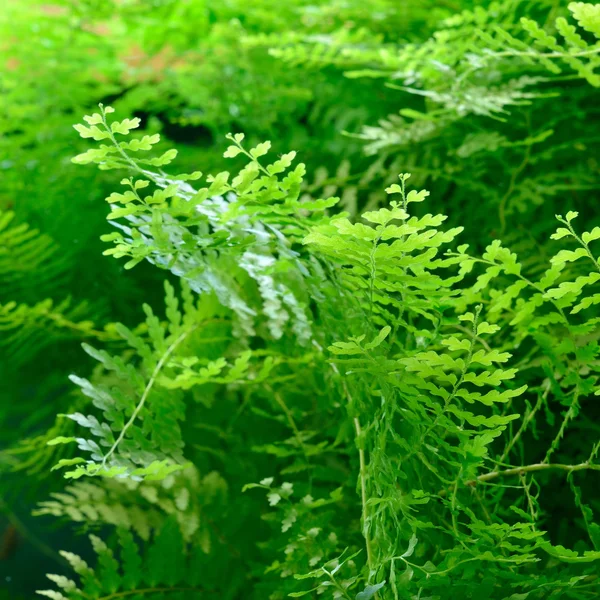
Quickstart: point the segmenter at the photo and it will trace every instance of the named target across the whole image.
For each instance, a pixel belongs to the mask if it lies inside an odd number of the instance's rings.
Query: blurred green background
[[[244,131],[249,145],[269,139],[278,153],[296,150],[309,169],[304,194],[315,197],[341,195],[343,208],[351,213],[385,202],[385,186],[401,172],[412,171],[414,186],[433,190],[429,211],[449,213],[451,223],[466,225],[474,246],[482,247],[498,234],[522,248],[538,247],[566,202],[587,217],[598,212],[590,197],[598,187],[598,132],[592,127],[600,113],[593,63],[588,74],[563,64],[562,70],[517,54],[488,58],[503,43],[503,31],[516,40],[530,39],[519,22],[524,15],[550,27],[556,18],[567,14],[566,4],[549,0],[511,0],[493,3],[470,0],[110,0],[3,0],[0,13],[0,494],[0,598],[30,598],[54,564],[57,547],[80,549],[76,530],[30,514],[36,503],[62,487],[62,479],[49,471],[44,435],[58,414],[77,402],[66,376],[91,368],[79,345],[89,334],[90,321],[100,331],[108,322],[138,323],[140,305],[161,293],[160,274],[143,265],[126,273],[121,263],[101,256],[100,235],[109,231],[104,199],[114,188],[115,176],[71,164],[71,157],[88,148],[71,127],[100,102],[113,105],[121,116],[140,116],[144,132],[161,133],[164,147],[178,147],[178,170],[215,172],[224,168],[225,133]]]

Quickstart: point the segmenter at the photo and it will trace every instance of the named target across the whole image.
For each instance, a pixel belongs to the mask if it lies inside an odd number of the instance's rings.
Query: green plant
[[[30,577],[27,589],[57,600],[209,597],[282,600],[287,597],[395,600],[595,598],[600,592],[599,459],[598,396],[600,392],[600,226],[594,206],[598,172],[596,132],[600,5],[549,1],[410,2],[401,10],[390,0],[293,2],[129,1],[116,3],[10,1],[0,23],[6,41],[0,48],[2,188],[0,195],[0,329],[2,416],[0,506],[9,523],[0,548],[9,569],[25,560],[31,573],[50,571],[51,589]],[[86,115],[75,140],[69,123],[85,111]],[[44,559],[32,564],[14,538]],[[89,543],[69,534],[91,534]]]
[[[586,398],[598,391],[596,317],[582,315],[597,302],[598,262],[592,249],[599,229],[579,235],[571,224],[576,213],[568,213],[554,239],[572,238],[580,249],[558,251],[538,284],[528,279],[515,255],[494,241],[480,258],[466,254],[466,244],[452,249],[463,228],[441,229],[445,216],[410,214],[429,194],[406,189],[408,174],[387,189],[391,207],[362,213],[362,222],[352,223],[346,215],[326,213],[338,199],[298,201],[303,165],[292,168],[293,153],[264,163],[268,142],[246,151],[241,134],[230,136],[229,159],[242,155],[249,161],[230,182],[229,172],[207,177],[209,187],[192,188],[200,174],[172,176],[149,170],[175,159],[173,151],[156,158],[138,158],[155,140],[118,140],[139,125],[136,120],[109,122],[110,108],[103,108],[76,127],[82,136],[108,142],[73,159],[79,163],[97,162],[103,169],[131,169],[138,178],[123,178],[126,192],[109,196],[111,220],[121,219],[120,231],[103,238],[112,246],[104,253],[128,258],[130,268],[144,258],[184,280],[183,311],[172,286],[166,283],[166,322],[148,308],[143,337],[116,326],[133,350],[119,357],[86,348],[103,366],[95,382],[73,378],[91,399],[93,412],[70,417],[91,433],[90,439],[57,437],[50,444],[75,442],[92,456],[61,460],[58,466],[75,466],[66,477],[174,478],[173,501],[177,503],[186,472],[196,456],[177,420],[223,436],[225,451],[265,453],[273,457],[266,470],[254,467],[262,481],[245,487],[265,490],[270,510],[259,509],[252,498],[238,506],[246,520],[261,514],[274,528],[259,545],[261,557],[249,572],[244,555],[235,556],[247,595],[268,593],[271,598],[319,593],[344,598],[443,596],[449,588],[463,597],[546,597],[548,590],[578,599],[597,586],[598,534],[589,500],[584,499],[585,474],[600,470],[595,461],[600,442],[581,444],[587,455],[577,465],[554,461]],[[575,547],[546,525],[541,491],[549,478],[565,476],[573,488],[571,501],[583,516]],[[93,525],[101,513],[85,507],[93,488],[83,487],[42,506],[41,513],[66,514]],[[118,592],[117,563],[95,574],[103,593],[90,588],[87,598]],[[104,521],[132,528],[128,509],[103,504]],[[548,415],[552,435],[529,439],[544,407]],[[60,579],[63,597],[80,597],[76,588]],[[278,423],[277,430],[254,430],[253,420]],[[176,570],[168,581],[174,586],[187,580]],[[218,424],[223,411],[234,415],[227,427]],[[469,280],[480,263],[486,268],[473,284]],[[566,406],[560,422],[549,417]],[[124,483],[123,492],[145,489]],[[201,414],[185,405],[203,404]],[[164,581],[157,574],[148,590]],[[109,551],[96,539],[101,557]],[[77,567],[89,588],[87,570]],[[594,270],[579,267],[586,258]],[[234,593],[223,583],[220,594]],[[201,295],[198,305],[189,286]]]
[[[385,41],[368,27],[354,40],[343,27],[324,39],[299,34],[294,40],[272,39],[272,53],[289,64],[301,64],[311,68],[336,69],[348,79],[368,83],[381,81],[382,95],[395,101],[398,108],[349,133],[364,141],[366,153],[377,157],[372,167],[363,174],[355,169],[359,193],[368,194],[380,203],[383,196],[372,191],[374,179],[390,183],[397,172],[411,171],[423,186],[434,182],[444,203],[451,204],[454,222],[482,229],[494,235],[520,234],[521,222],[534,224],[532,214],[541,215],[536,235],[547,235],[554,214],[561,211],[562,197],[566,192],[583,211],[582,192],[597,187],[597,163],[589,157],[596,154],[597,135],[587,124],[596,115],[595,102],[599,60],[598,5],[580,2],[562,3],[505,1],[459,5],[454,14],[435,23],[433,35],[419,37],[403,34]],[[497,216],[467,209],[475,196],[493,208]]]

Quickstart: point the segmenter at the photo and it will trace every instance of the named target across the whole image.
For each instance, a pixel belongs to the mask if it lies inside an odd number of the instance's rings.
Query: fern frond
[[[304,164],[289,170],[296,154],[291,152],[265,167],[259,160],[271,148],[268,141],[248,151],[241,144],[244,135],[229,136],[233,143],[224,155],[231,158],[241,154],[251,160],[230,183],[228,171],[208,177],[209,187],[194,189],[189,182],[200,178],[200,173],[172,177],[151,171],[148,167],[160,167],[173,161],[176,151],[168,151],[158,158],[145,159],[133,158],[133,153],[151,150],[159,136],[146,136],[126,142],[118,142],[115,134],[125,135],[140,124],[135,119],[108,124],[105,116],[113,110],[108,107],[86,119],[89,126],[77,125],[81,136],[112,142],[73,159],[79,164],[97,162],[102,169],[127,168],[142,176],[141,180],[125,179],[121,182],[129,188],[124,194],[112,194],[107,200],[113,207],[108,219],[126,218],[127,224],[118,226],[125,234],[116,232],[103,237],[104,241],[115,242],[115,247],[104,252],[118,257],[128,256],[127,269],[145,259],[182,277],[195,292],[213,294],[237,316],[237,326],[247,335],[253,335],[258,314],[263,314],[275,340],[283,336],[285,322],[306,342],[310,336],[309,318],[306,309],[308,298],[301,296],[302,271],[295,265],[297,258],[289,243],[300,238],[308,223],[323,217],[323,212],[337,202],[336,198],[299,203]],[[253,281],[262,303],[254,301],[251,306],[239,291]],[[139,191],[147,187],[151,181],[156,187],[154,194],[142,197]],[[304,219],[296,219],[299,210],[309,215]],[[288,264],[292,268],[283,276]]]
[[[37,590],[39,595],[56,600],[107,600],[122,596],[149,597],[162,599],[185,598],[208,592],[203,584],[205,579],[198,550],[188,552],[175,519],[168,519],[145,551],[141,551],[132,533],[125,530],[119,531],[119,553],[115,553],[98,536],[90,535],[90,541],[97,558],[97,565],[91,568],[80,556],[62,550],[61,554],[78,577],[78,582],[61,575],[48,575],[49,579],[57,586],[58,590]]]
[[[67,264],[57,245],[49,236],[42,234],[25,223],[13,224],[15,217],[14,211],[0,211],[0,280],[2,287],[3,302],[13,298],[28,285],[33,277],[36,281],[36,290],[38,294],[43,294],[48,292],[49,287],[56,289],[64,278],[66,274]]]
[[[104,238],[115,245],[106,253],[129,257],[128,267],[146,259],[182,278],[183,311],[171,285],[166,286],[166,320],[147,308],[143,335],[116,327],[131,349],[117,356],[85,347],[102,366],[90,380],[73,378],[91,399],[95,414],[75,413],[69,417],[92,432],[90,438],[57,439],[54,443],[75,442],[92,457],[67,459],[57,466],[75,466],[66,476],[103,475],[116,480],[75,486],[40,509],[94,525],[102,520],[88,499],[125,483],[126,490],[160,489],[139,479],[185,478],[183,420],[192,400],[200,400],[210,417],[198,426],[228,438],[241,413],[249,416],[248,428],[265,427],[267,435],[242,437],[239,445],[246,448],[250,438],[257,466],[264,454],[287,479],[279,485],[270,476],[251,486],[266,490],[269,511],[264,517],[278,533],[260,547],[270,558],[263,581],[278,581],[272,589],[297,597],[319,591],[345,598],[399,598],[401,593],[444,597],[450,587],[466,597],[493,571],[489,597],[502,597],[506,590],[537,596],[591,578],[599,554],[584,545],[570,550],[557,542],[545,515],[540,489],[542,478],[597,472],[598,443],[578,442],[589,459],[570,463],[553,458],[562,453],[562,440],[578,420],[583,401],[597,390],[597,318],[592,313],[600,273],[594,245],[600,234],[594,229],[580,236],[571,224],[577,214],[568,213],[555,237],[573,240],[578,247],[557,252],[545,271],[540,260],[523,262],[497,239],[479,257],[467,254],[467,244],[450,251],[462,227],[442,228],[447,217],[418,210],[429,193],[406,190],[407,174],[385,190],[395,198],[387,207],[363,211],[359,220],[345,214],[327,215],[338,200],[302,197],[303,165],[292,168],[293,152],[263,165],[269,142],[246,150],[242,134],[230,135],[226,158],[245,157],[249,161],[232,180],[227,172],[208,178],[207,188],[192,187],[199,174],[168,176],[159,168],[174,159],[174,152],[142,160],[136,152],[150,150],[157,139],[118,140],[139,125],[135,118],[109,124],[105,108],[77,128],[81,135],[110,143],[76,158],[78,162],[133,171],[136,178],[123,179],[126,191],[108,198],[119,231]],[[519,174],[533,161],[530,148],[553,135],[548,129],[519,139],[495,136],[469,140],[456,156],[476,157],[490,140],[498,150],[524,152],[524,159],[498,204],[504,216]],[[490,15],[483,9],[447,25],[472,35]],[[580,528],[593,542],[592,509],[577,490],[574,504],[584,518]],[[223,391],[239,405],[226,428],[213,427],[233,405],[211,400]],[[147,536],[152,526],[135,524],[128,511],[111,520]],[[210,351],[202,346],[209,326],[213,334],[227,340]],[[499,113],[517,97],[509,95],[487,112]],[[458,105],[448,110],[450,128],[461,121]],[[428,73],[435,90],[443,93],[444,78]],[[466,77],[448,103],[476,82]],[[544,411],[551,426],[540,432],[538,421]],[[316,579],[310,591],[303,587],[303,579]],[[426,122],[430,118],[411,112],[409,118]],[[528,445],[532,436],[543,437],[543,444]],[[556,406],[564,408],[559,421],[553,421]],[[454,66],[461,72],[461,51]],[[322,539],[326,527],[335,535]]]
[[[75,413],[67,416],[92,433],[93,439],[76,438],[58,439],[54,443],[67,443],[76,441],[80,450],[91,452],[91,460],[86,461],[82,458],[61,462],[57,466],[69,466],[79,463],[86,463],[66,473],[67,477],[78,478],[84,475],[101,475],[112,477],[128,473],[160,479],[173,470],[182,468],[183,460],[182,452],[183,446],[179,423],[184,419],[185,409],[181,392],[174,391],[162,381],[173,368],[175,358],[183,359],[185,345],[194,334],[204,335],[207,329],[225,323],[223,319],[206,312],[210,305],[195,303],[188,288],[184,287],[184,301],[181,307],[172,286],[165,282],[167,323],[161,322],[148,305],[144,305],[146,317],[147,340],[119,323],[114,329],[135,353],[127,360],[84,344],[84,349],[113,378],[98,384],[74,375],[70,378],[102,413],[102,421],[92,414]],[[219,375],[226,363],[222,360],[207,366],[202,382],[207,382]]]
[[[440,232],[435,228],[443,223],[445,216],[428,214],[421,218],[408,216],[408,205],[413,202],[422,202],[428,195],[427,191],[405,193],[404,185],[410,175],[400,175],[400,185],[396,184],[387,189],[388,193],[400,195],[401,201],[392,201],[391,208],[363,213],[362,217],[369,225],[358,223],[353,224],[344,216],[332,219],[330,224],[314,227],[303,242],[334,262],[340,274],[340,282],[350,293],[362,298],[362,311],[381,326],[390,325],[395,331],[401,326],[414,331],[408,320],[413,316],[422,316],[434,323],[440,318],[431,310],[433,298],[441,304],[444,298],[452,295],[450,288],[452,280],[445,281],[435,273],[444,264],[436,259],[439,247],[452,241],[462,228],[455,228]]]
[[[495,57],[508,56],[521,57],[539,63],[553,74],[561,74],[560,63],[564,63],[594,87],[600,87],[600,75],[595,72],[600,65],[600,9],[598,5],[581,2],[571,2],[567,7],[582,31],[562,17],[555,19],[555,31],[561,36],[561,40],[549,33],[534,20],[526,17],[521,17],[521,25],[533,40],[535,45],[531,48],[504,30],[499,30],[496,40],[488,36],[484,38],[491,42],[493,48],[498,48]],[[595,43],[590,43],[585,40],[588,36],[586,32],[592,33],[596,39]]]
[[[54,304],[53,299],[47,299],[34,305],[18,304],[12,301],[0,305],[0,330],[2,334],[0,341],[0,347],[5,348],[7,356],[11,358],[13,369],[34,357],[49,345],[63,340],[92,338],[107,341],[119,339],[110,324],[99,330],[87,317],[95,312],[93,307],[86,300],[75,305],[70,298]]]
[[[87,529],[107,525],[131,531],[147,542],[152,534],[160,530],[168,519],[173,519],[180,529],[183,539],[187,542],[193,541],[208,554],[214,536],[209,519],[204,512],[216,509],[226,501],[227,484],[217,472],[212,472],[202,477],[195,468],[189,468],[156,482],[150,481],[141,482],[130,479],[109,479],[101,484],[84,481],[77,481],[60,492],[51,495],[52,499],[38,503],[34,516],[48,515],[78,523]]]

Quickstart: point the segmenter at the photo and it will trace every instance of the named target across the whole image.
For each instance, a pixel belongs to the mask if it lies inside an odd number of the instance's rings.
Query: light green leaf
[[[371,585],[367,585],[364,591],[360,592],[355,596],[355,600],[368,600],[374,596],[380,589],[384,587],[386,581],[377,584]]]
[[[373,349],[379,346],[387,337],[391,331],[391,326],[387,326],[382,328],[378,335],[370,342],[364,345],[366,349]]]

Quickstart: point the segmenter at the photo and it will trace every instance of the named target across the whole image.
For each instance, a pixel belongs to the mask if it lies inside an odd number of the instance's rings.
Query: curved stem
[[[286,416],[289,425],[293,432],[297,442],[304,456],[307,466],[311,466],[308,452],[301,435],[301,433],[296,423],[291,411],[279,393],[274,390],[271,386],[266,386],[272,394],[276,402],[280,407]]]
[[[507,190],[503,196],[500,202],[499,208],[500,234],[504,234],[506,227],[506,215],[505,215],[507,203],[515,188],[517,179],[529,162],[531,150],[531,145],[528,145],[525,152],[522,162],[520,164],[512,173]]]
[[[491,55],[495,57],[524,56],[535,58],[539,57],[550,58],[578,57],[595,55],[600,53],[600,47],[597,47],[575,53],[547,52],[548,53],[538,52],[518,51],[514,50],[492,53]]]
[[[367,502],[366,479],[366,463],[364,450],[359,446],[358,450],[359,454],[360,483],[361,489],[362,518],[363,524],[363,534],[365,539],[365,543],[367,556],[367,563],[369,568],[369,572],[371,572],[373,568],[373,563],[372,550],[368,533],[367,524]],[[358,444],[362,434],[362,430],[359,420],[355,417],[353,420]]]
[[[369,569],[369,578],[374,566],[373,555],[367,524],[368,519],[367,494],[367,478],[366,459],[364,449],[360,446],[361,442],[362,430],[358,417],[354,417],[353,422],[355,430],[359,457],[359,477],[361,492],[361,517],[363,528],[363,536],[365,540],[365,545],[367,557],[367,565]],[[329,363],[333,371],[340,377],[345,396],[350,406],[354,403],[351,396],[346,383],[337,367],[334,363]],[[322,351],[322,349],[315,341],[315,345]]]
[[[573,393],[573,399],[563,419],[560,429],[552,442],[544,458],[543,463],[547,463],[552,455],[557,449],[561,440],[564,436],[565,432],[570,421],[576,417],[579,406],[579,391],[576,387]]]
[[[529,465],[516,467],[498,471],[498,470],[488,472],[478,476],[477,478],[466,482],[465,486],[474,487],[478,483],[490,481],[500,477],[516,476],[521,476],[527,473],[550,470],[552,469],[565,471],[569,474],[579,471],[587,470],[600,471],[600,465],[591,463],[587,461],[576,465],[570,465],[554,463],[537,463]],[[437,495],[444,497],[448,492],[447,488],[439,491]]]
[[[492,480],[498,477],[505,476],[519,475],[527,473],[553,469],[562,470],[570,473],[583,470],[595,470],[600,471],[600,465],[592,464],[586,462],[576,465],[556,464],[550,463],[537,463],[525,466],[516,467],[500,471],[494,471],[478,476],[477,479],[467,483],[472,485],[478,482],[483,482]]]
[[[503,463],[511,450],[520,438],[539,409],[544,401],[545,401],[550,390],[549,385],[544,393],[545,394],[539,394],[538,399],[535,405],[528,415],[524,418],[520,428],[507,445],[502,455],[499,460],[500,463]]]
[[[102,466],[105,469],[107,460],[110,458],[124,438],[127,431],[134,423],[138,415],[144,406],[146,401],[158,375],[169,358],[178,345],[184,341],[186,337],[190,335],[199,325],[198,324],[193,327],[184,331],[180,335],[169,347],[157,363],[145,388],[139,402],[127,423],[124,426],[120,434],[103,459]]]

